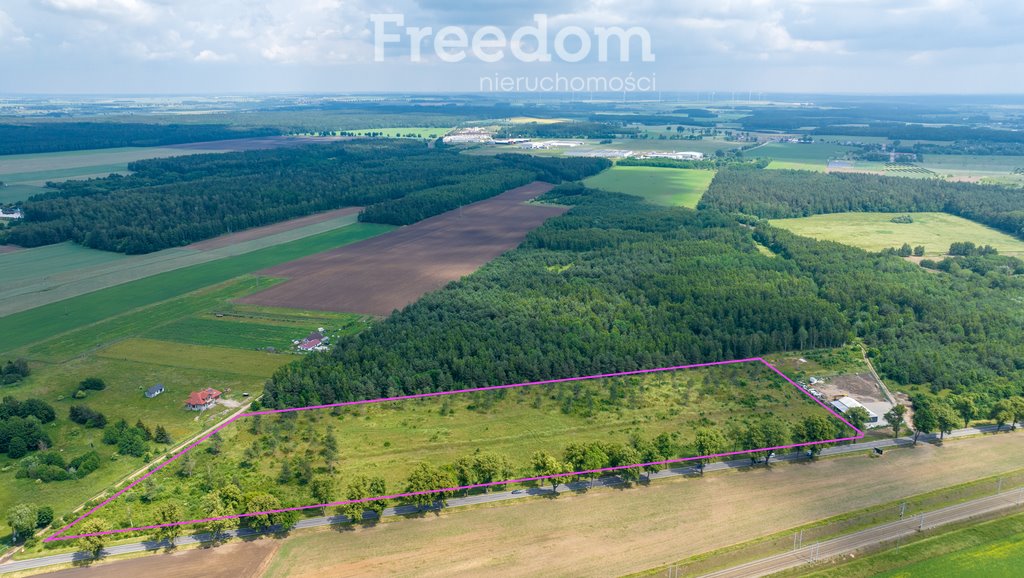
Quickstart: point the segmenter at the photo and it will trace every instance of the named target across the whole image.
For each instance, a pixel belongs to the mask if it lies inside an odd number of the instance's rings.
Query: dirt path
[[[702,479],[673,479],[640,489],[594,491],[585,495],[496,506],[390,522],[375,527],[352,530],[327,529],[286,539],[266,574],[265,578],[378,575],[401,576],[580,576],[611,576],[644,570],[700,553],[852,510],[1019,468],[1024,447],[1024,435],[991,435],[947,444],[941,448],[926,444],[911,450],[890,451],[881,460],[862,456],[780,466],[771,469],[710,475]]]

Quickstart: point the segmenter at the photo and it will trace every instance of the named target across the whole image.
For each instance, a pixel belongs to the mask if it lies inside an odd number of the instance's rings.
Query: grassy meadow
[[[356,224],[357,215],[345,215],[246,240],[239,240],[214,248],[175,247],[143,255],[126,255],[86,248],[69,242],[0,254],[0,268],[11,273],[0,282],[0,316],[9,315],[155,275],[257,251],[329,232]]]
[[[640,196],[654,203],[669,206],[682,206],[694,208],[714,177],[714,171],[706,170],[635,166],[616,166],[583,181],[589,187]]]
[[[203,517],[198,498],[210,488],[236,481],[243,492],[262,491],[275,495],[285,504],[304,505],[317,503],[308,484],[298,480],[280,481],[285,463],[295,471],[309,470],[332,479],[340,494],[355,475],[382,476],[390,492],[401,491],[410,472],[419,463],[441,466],[484,451],[508,458],[512,477],[531,475],[531,455],[540,450],[559,457],[570,442],[602,442],[627,444],[635,437],[650,439],[665,433],[677,448],[672,455],[695,455],[688,447],[698,426],[719,427],[723,432],[751,417],[775,416],[792,425],[808,415],[824,413],[818,405],[762,365],[749,363],[726,366],[617,378],[524,387],[504,391],[461,394],[383,404],[367,404],[332,410],[312,410],[243,418],[220,432],[219,452],[209,452],[210,441],[190,452],[191,457],[157,476],[150,488],[136,488],[106,507],[102,517],[118,524],[126,523],[129,506],[137,524],[165,502],[175,502],[187,517]],[[339,457],[332,462],[323,456],[325,435],[341,440]],[[183,467],[206,474],[186,476],[173,473]],[[149,503],[139,498],[145,491]]]
[[[943,213],[911,213],[914,223],[900,224],[891,222],[892,218],[908,213],[862,213],[855,212],[811,216],[802,218],[771,220],[773,226],[789,230],[797,234],[823,240],[835,241],[873,251],[877,251],[890,247],[899,247],[905,242],[913,246],[924,245],[926,257],[945,254],[952,242],[971,241],[978,245],[991,245],[1004,254],[1015,255],[1024,255],[1024,242],[999,231],[966,219]]]
[[[95,324],[121,323],[115,317],[136,309],[149,306],[271,266],[368,238],[392,230],[389,226],[361,223],[290,242],[239,255],[163,273],[10,315],[0,318],[0,352],[16,352],[31,344]],[[255,291],[260,281],[252,278],[248,283]],[[95,332],[91,327],[84,338],[88,341]],[[97,337],[99,344],[108,341],[105,337]],[[167,316],[168,321],[181,316]],[[147,324],[144,315],[141,324]],[[5,256],[18,256],[14,253]]]
[[[58,419],[43,426],[53,443],[50,449],[68,460],[93,450],[100,455],[102,467],[80,480],[44,482],[15,477],[19,461],[0,455],[0,512],[23,500],[53,507],[59,517],[145,464],[149,458],[169,448],[150,441],[148,456],[134,457],[117,454],[117,447],[101,443],[102,431],[73,423],[67,418],[71,404],[83,404],[105,414],[109,425],[123,418],[131,424],[140,419],[152,429],[163,425],[176,442],[205,430],[249,400],[242,393],[256,394],[277,368],[298,358],[291,350],[291,342],[322,326],[334,336],[359,332],[371,322],[364,316],[239,305],[230,301],[281,281],[247,274],[252,271],[357,241],[391,230],[387,226],[354,224],[297,240],[156,275],[0,318],[0,359],[25,356],[33,373],[20,382],[4,387],[4,393],[17,399],[38,398],[54,407]],[[42,264],[56,275],[74,265],[76,256],[100,258],[93,266],[116,266],[121,256],[69,246],[47,249],[52,258]],[[211,386],[226,393],[227,403],[201,413],[185,410],[184,401],[190,391]],[[104,390],[87,392],[83,400],[72,397],[85,377],[97,377],[107,382]],[[150,400],[142,393],[157,382],[165,385],[166,392]],[[275,346],[280,354],[255,350]],[[0,534],[6,533],[6,520],[0,520]],[[2,256],[21,257],[24,251]],[[30,259],[21,266],[35,267]]]
[[[826,571],[812,571],[799,574],[806,576],[848,578],[909,578],[943,576],[983,576],[987,578],[1012,578],[1020,575],[1020,570],[1024,565],[1024,514],[1010,516],[950,530],[941,530],[936,534],[916,542],[906,544],[898,550],[891,549],[831,567]],[[786,575],[798,575],[796,571]]]
[[[794,169],[824,171],[827,167],[828,160],[843,156],[854,148],[836,144],[819,142],[809,143],[784,143],[770,142],[744,153],[745,156],[771,158],[773,162],[769,165],[768,169]]]

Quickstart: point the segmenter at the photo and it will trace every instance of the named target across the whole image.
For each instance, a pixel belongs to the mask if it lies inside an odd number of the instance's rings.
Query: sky
[[[497,89],[502,78],[602,78],[614,88],[631,79],[647,79],[637,90],[909,94],[1024,94],[1024,3],[1017,0],[385,0],[4,0],[0,5],[0,94],[36,93],[95,94],[189,94],[399,92],[474,92]],[[407,27],[432,28],[419,44],[420,58],[415,62]],[[513,36],[522,27],[537,26],[536,14],[547,20],[547,34]],[[628,54],[622,59],[614,28],[628,32]],[[375,15],[390,15],[379,31],[398,39],[393,41],[375,32]],[[512,49],[524,55],[548,54],[548,63],[519,58]],[[600,59],[601,29],[606,32],[609,58]],[[641,31],[648,36],[648,58],[644,59]]]

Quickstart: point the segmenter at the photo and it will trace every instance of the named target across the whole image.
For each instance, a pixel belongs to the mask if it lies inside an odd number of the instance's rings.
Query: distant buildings
[[[487,143],[492,141],[493,134],[491,130],[483,127],[468,127],[455,130],[442,138],[442,141],[447,144],[472,143]]]
[[[645,159],[662,158],[674,160],[701,160],[705,157],[703,153],[692,151],[684,151],[678,152],[674,151],[670,152],[663,152],[654,151],[644,153],[638,158]]]
[[[165,391],[164,385],[159,383],[145,390],[145,397],[149,398],[153,398],[161,394]]]
[[[302,340],[297,340],[293,342],[296,346],[298,350],[306,352],[313,351],[322,351],[327,349],[327,343],[328,339],[324,334],[324,328],[319,328],[318,330],[312,332]]]
[[[217,401],[223,393],[210,387],[197,392],[191,392],[186,402],[186,406],[189,410],[196,411],[201,411],[209,408],[215,405]]]
[[[13,220],[21,219],[25,216],[19,208],[7,209],[0,208],[0,219]]]

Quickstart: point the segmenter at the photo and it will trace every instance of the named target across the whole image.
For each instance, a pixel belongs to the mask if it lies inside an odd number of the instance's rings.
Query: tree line
[[[699,208],[749,214],[764,218],[789,218],[831,213],[868,211],[881,212],[944,212],[984,224],[1020,238],[1024,238],[1024,191],[1016,188],[939,180],[893,177],[859,173],[830,173],[790,170],[754,170],[742,168],[729,168],[718,173],[700,202]]]
[[[154,159],[129,164],[134,174],[51,184],[55,191],[34,196],[23,204],[25,218],[0,232],[0,241],[28,247],[71,241],[93,248],[135,254],[184,245],[223,234],[346,206],[368,206],[361,218],[366,221],[404,224],[502,192],[507,185],[517,186],[538,178],[562,179],[588,176],[606,168],[608,163],[599,159],[524,159],[517,155],[493,157],[461,155],[456,151],[428,147],[423,143],[390,140],[386,141],[328,144],[294,148]],[[400,199],[415,193],[406,203]]]
[[[123,147],[146,147],[219,140],[273,136],[282,134],[278,128],[244,128],[221,124],[174,124],[95,122],[58,122],[54,121],[25,124],[0,123],[0,155],[22,154]]]

